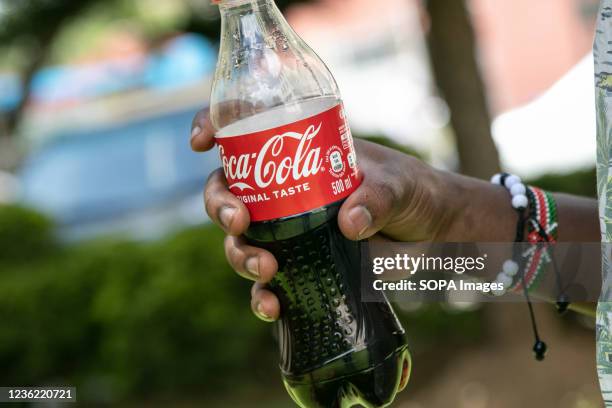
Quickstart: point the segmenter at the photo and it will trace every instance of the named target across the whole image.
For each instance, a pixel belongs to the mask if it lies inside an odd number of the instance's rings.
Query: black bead
[[[557,302],[556,303],[556,307],[559,314],[563,314],[564,313],[568,310],[570,303],[568,298],[565,294],[561,294],[558,298]]]
[[[502,172],[501,174],[500,181],[500,185],[505,188],[505,182],[506,178],[510,176],[510,174],[505,172]]]
[[[540,340],[537,340],[534,345],[533,347],[533,351],[535,355],[535,357],[537,361],[541,361],[544,359],[547,348],[546,343]]]

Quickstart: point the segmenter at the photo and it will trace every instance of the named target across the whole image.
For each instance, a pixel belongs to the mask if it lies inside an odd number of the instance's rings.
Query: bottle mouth
[[[249,3],[249,2],[253,0],[210,0],[212,5],[226,6],[231,7],[238,6]]]

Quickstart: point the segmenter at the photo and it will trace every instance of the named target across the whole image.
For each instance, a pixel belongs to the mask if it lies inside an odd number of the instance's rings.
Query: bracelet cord
[[[517,293],[522,292],[528,307],[532,329],[535,339],[533,350],[536,360],[540,361],[544,359],[547,348],[546,342],[542,341],[539,335],[535,314],[529,292],[537,287],[543,275],[543,271],[548,264],[552,262],[556,276],[558,295],[556,305],[559,313],[563,313],[569,307],[569,302],[564,292],[559,271],[552,252],[552,244],[556,242],[558,226],[556,202],[550,193],[534,187],[523,185],[519,177],[506,173],[502,173],[492,178],[492,182],[505,187],[512,194],[512,205],[517,213],[517,225],[515,235],[515,245],[513,249],[512,261],[518,265],[519,276],[509,290]],[[531,244],[528,249],[521,253],[518,243],[525,243]],[[527,226],[527,239],[525,239],[525,230]]]

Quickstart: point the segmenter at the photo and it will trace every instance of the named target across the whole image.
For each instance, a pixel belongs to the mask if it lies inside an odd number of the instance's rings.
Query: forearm
[[[517,213],[511,206],[509,193],[503,188],[487,182],[450,173],[444,173],[443,177],[448,183],[446,202],[454,203],[454,208],[447,210],[454,212],[450,222],[435,240],[449,242],[512,242],[515,238],[517,223]],[[598,242],[600,238],[596,200],[558,193],[554,193],[554,197],[557,205],[558,219],[558,240],[562,242]],[[594,315],[595,307],[595,302],[574,302],[569,307],[575,311],[589,315]],[[548,293],[534,293],[534,296],[553,302],[557,300]],[[494,279],[495,271],[487,279]],[[600,270],[594,270],[598,275]]]
[[[561,242],[600,242],[600,231],[597,202],[595,199],[591,199],[559,193],[555,193],[554,196],[557,204],[559,228],[558,231],[558,240]]]
[[[503,188],[485,181],[475,179],[451,173],[443,173],[448,185],[446,202],[451,203],[452,207],[448,211],[454,212],[450,222],[442,228],[436,240],[450,242],[509,242],[514,240],[516,232],[517,220],[517,213],[511,206],[509,193]],[[596,200],[564,194],[554,194],[557,205],[559,229],[558,240],[568,242],[596,242],[600,240]]]

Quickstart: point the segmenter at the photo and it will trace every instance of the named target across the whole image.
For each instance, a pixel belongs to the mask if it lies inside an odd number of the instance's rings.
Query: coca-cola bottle
[[[211,98],[210,115],[229,189],[245,203],[250,213],[251,221],[246,237],[251,244],[269,250],[278,259],[279,271],[269,286],[280,299],[281,317],[278,326],[280,349],[280,366],[285,386],[295,402],[302,407],[347,407],[358,404],[368,407],[387,406],[407,383],[410,370],[410,357],[402,328],[389,304],[381,293],[380,302],[362,303],[360,297],[361,244],[347,239],[339,231],[337,216],[341,204],[361,183],[361,175],[358,170],[352,138],[335,80],[323,62],[290,27],[272,0],[220,0],[219,4],[222,18],[221,45]]]

